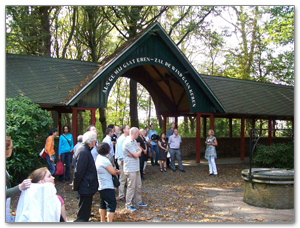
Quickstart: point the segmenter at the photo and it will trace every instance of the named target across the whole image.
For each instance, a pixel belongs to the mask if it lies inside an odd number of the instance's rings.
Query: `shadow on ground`
[[[115,222],[215,222],[275,222],[290,223],[294,222],[294,210],[280,210],[261,208],[248,205],[243,202],[243,182],[241,178],[241,171],[249,166],[244,164],[232,165],[220,165],[218,168],[218,176],[208,176],[208,166],[204,164],[196,165],[185,165],[186,172],[184,173],[178,171],[174,172],[170,169],[165,172],[160,172],[158,166],[147,165],[145,179],[142,188],[142,200],[149,205],[144,208],[139,208],[136,212],[131,212],[124,207],[125,202],[117,201],[117,207],[114,219]],[[68,222],[75,220],[78,203],[75,192],[69,187],[70,182],[56,182],[57,193],[64,198]],[[91,222],[99,222],[99,194],[95,193],[93,201],[92,212]],[[14,212],[18,197],[13,197],[11,207]],[[118,196],[118,190],[116,190],[116,196]]]

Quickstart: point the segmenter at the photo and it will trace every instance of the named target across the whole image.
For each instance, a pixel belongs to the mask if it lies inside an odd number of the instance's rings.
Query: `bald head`
[[[132,127],[130,130],[130,135],[133,140],[137,139],[139,134],[139,129],[135,127]]]

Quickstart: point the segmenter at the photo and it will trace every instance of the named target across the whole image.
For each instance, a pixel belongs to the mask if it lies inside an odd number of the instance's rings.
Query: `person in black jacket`
[[[97,172],[92,154],[91,153],[92,148],[95,146],[97,139],[96,133],[92,131],[87,131],[83,136],[83,141],[81,145],[77,148],[74,161],[75,162],[74,177],[73,186],[73,190],[78,192],[80,196],[79,207],[77,214],[77,219],[73,222],[88,222],[90,217],[93,196],[98,190],[99,185],[97,176]]]

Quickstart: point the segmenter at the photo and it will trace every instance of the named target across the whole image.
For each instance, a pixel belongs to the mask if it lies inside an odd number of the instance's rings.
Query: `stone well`
[[[244,196],[243,201],[250,205],[275,209],[294,209],[294,169],[263,168],[252,168],[251,170],[252,178],[251,182],[249,179],[249,169],[246,169],[241,172],[241,175],[244,180]]]

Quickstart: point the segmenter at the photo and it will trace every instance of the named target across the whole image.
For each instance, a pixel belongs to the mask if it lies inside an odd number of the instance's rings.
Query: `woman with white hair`
[[[87,131],[83,136],[83,142],[78,148],[75,155],[75,162],[74,177],[73,190],[78,192],[80,196],[79,209],[77,215],[77,219],[73,222],[88,222],[91,213],[91,209],[93,196],[98,190],[99,185],[98,181],[97,172],[94,160],[91,151],[95,145],[97,141],[97,137],[96,133],[92,131]]]
[[[217,169],[215,161],[215,158],[217,158],[216,148],[214,148],[218,145],[216,137],[214,135],[214,131],[211,129],[209,129],[208,133],[209,135],[206,140],[205,143],[207,146],[205,153],[205,159],[209,160],[208,161],[209,167],[209,175],[213,175],[217,176]]]

